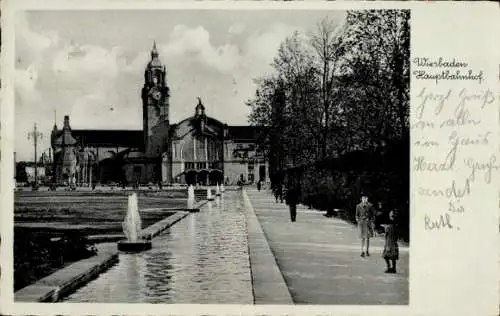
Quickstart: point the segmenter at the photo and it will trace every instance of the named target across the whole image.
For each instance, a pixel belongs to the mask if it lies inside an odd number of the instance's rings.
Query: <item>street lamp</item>
[[[37,159],[37,150],[38,140],[43,138],[43,134],[37,130],[37,126],[34,122],[34,126],[33,131],[32,131],[28,133],[28,139],[33,139],[34,145],[34,160],[35,164],[34,181],[34,189],[38,189],[38,178]]]

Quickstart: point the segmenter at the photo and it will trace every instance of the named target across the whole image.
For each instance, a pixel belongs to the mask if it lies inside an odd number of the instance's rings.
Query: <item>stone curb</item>
[[[200,208],[209,202],[206,200],[202,200],[200,201],[195,203],[194,206],[195,209],[202,209]]]
[[[144,229],[140,232],[140,236],[144,238],[145,237],[155,238],[159,234],[190,214],[189,212],[181,211],[179,211],[172,215]]]
[[[293,300],[281,272],[271,251],[264,233],[258,220],[250,200],[244,188],[242,191],[245,208],[245,212],[247,220],[248,242],[254,300],[254,304],[263,304],[286,305],[294,304]]]
[[[77,289],[93,279],[113,265],[118,261],[118,252],[115,244],[98,245],[98,255],[75,262],[64,268],[59,270],[35,283],[20,290],[15,293],[14,301],[21,302],[56,302],[61,298],[73,292]]]

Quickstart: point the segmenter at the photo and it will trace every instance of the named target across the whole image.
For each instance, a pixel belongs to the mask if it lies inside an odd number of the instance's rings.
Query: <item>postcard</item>
[[[500,303],[499,245],[500,241],[500,35],[500,7],[495,2],[411,1],[322,2],[212,1],[60,1],[6,1],[2,2],[1,127],[1,313],[8,315],[498,315]]]

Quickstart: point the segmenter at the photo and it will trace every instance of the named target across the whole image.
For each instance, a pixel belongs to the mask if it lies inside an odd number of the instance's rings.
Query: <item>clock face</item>
[[[158,101],[158,99],[159,101],[161,97],[161,93],[160,91],[156,89],[152,89],[150,92],[150,94],[154,100]]]

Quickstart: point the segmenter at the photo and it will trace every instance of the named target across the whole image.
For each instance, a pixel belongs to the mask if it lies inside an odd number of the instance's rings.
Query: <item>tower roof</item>
[[[148,64],[148,67],[162,68],[164,69],[165,67],[161,62],[159,58],[159,55],[158,50],[156,45],[156,41],[154,41],[153,46],[151,52],[151,60]]]
[[[198,103],[196,107],[196,109],[201,108],[201,109],[205,109],[204,105],[203,105],[200,97],[197,97],[198,101]]]
[[[195,115],[196,117],[200,116],[204,116],[205,114],[205,106],[203,105],[200,97],[197,97],[198,101],[198,103],[195,108]]]
[[[159,54],[156,46],[156,41],[154,41],[152,50],[151,51],[151,57],[153,58],[158,57]]]

